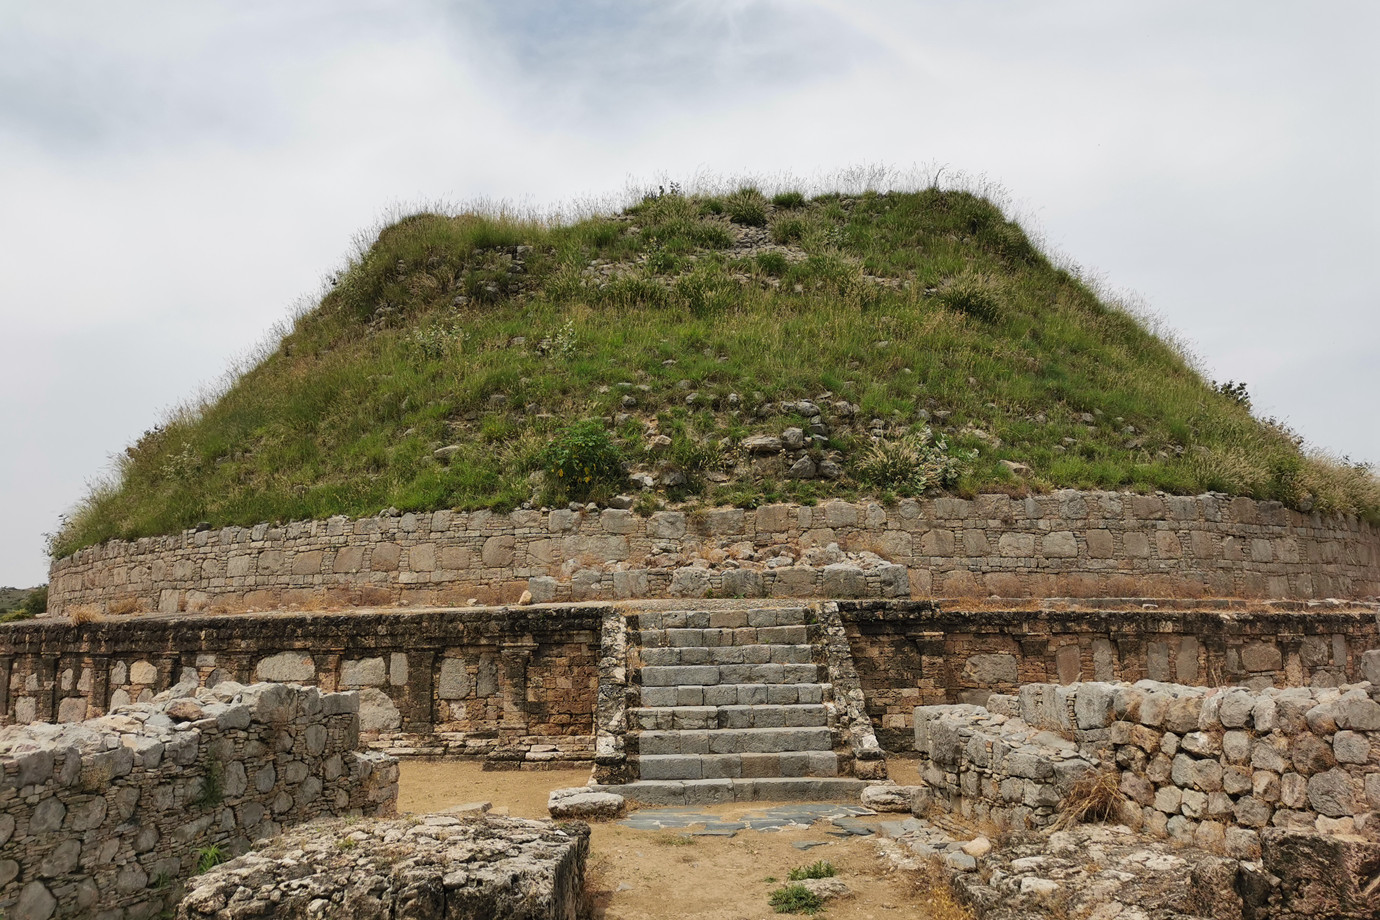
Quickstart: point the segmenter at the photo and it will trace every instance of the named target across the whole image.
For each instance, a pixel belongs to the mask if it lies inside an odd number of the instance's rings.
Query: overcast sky
[[[1258,411],[1284,418],[1317,445],[1358,460],[1380,461],[1377,367],[1380,363],[1380,97],[1380,3],[1113,1],[944,2],[837,0],[654,2],[253,2],[0,0],[0,507],[0,584],[27,586],[47,580],[43,536],[123,448],[243,355],[347,257],[353,237],[391,209],[431,201],[507,200],[544,210],[573,201],[614,200],[638,182],[708,175],[823,176],[864,163],[988,178],[1045,243],[1115,289],[1133,292],[1196,348],[1213,378],[1247,380]]]

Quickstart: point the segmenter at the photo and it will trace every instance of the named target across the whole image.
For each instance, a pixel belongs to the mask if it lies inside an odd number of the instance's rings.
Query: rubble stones
[[[1241,920],[1243,903],[1233,887],[1239,864],[1234,860],[1146,839],[1123,826],[1080,825],[1070,830],[1047,834],[1024,832],[985,856],[985,873],[952,873],[949,877],[960,899],[973,909],[979,920],[1028,920],[1065,917],[1150,918],[1157,920]]]

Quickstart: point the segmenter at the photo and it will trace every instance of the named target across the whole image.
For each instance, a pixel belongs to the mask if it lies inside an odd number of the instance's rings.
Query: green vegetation
[[[33,589],[0,588],[0,623],[12,622],[29,619],[45,612],[47,607],[48,586],[44,585]]]
[[[836,867],[831,863],[825,860],[821,860],[812,864],[791,869],[788,874],[788,881],[801,881],[809,879],[820,879],[833,877],[838,874]]]
[[[769,895],[769,903],[776,913],[787,913],[813,915],[822,911],[825,905],[825,900],[822,896],[811,891],[801,884],[792,884],[772,890]]]
[[[1015,494],[1065,487],[1232,493],[1380,520],[1380,483],[1368,468],[1311,457],[1284,426],[1252,417],[1242,385],[1213,386],[1177,351],[1050,261],[990,201],[957,191],[768,198],[751,187],[715,198],[686,196],[674,185],[620,214],[555,226],[491,215],[421,213],[395,222],[349,262],[315,309],[301,316],[275,349],[212,400],[146,433],[124,452],[114,481],[93,491],[53,541],[58,556],[109,538],[176,532],[205,520],[214,526],[405,510],[495,508],[602,497],[623,486],[613,458],[660,477],[656,494],[637,503],[641,512],[672,502],[754,504],[835,496],[889,498],[943,488],[964,496],[995,490]],[[829,432],[811,456],[836,463],[840,477],[801,481],[748,462],[742,439],[810,423],[793,403],[817,402]],[[1019,477],[1002,460],[1030,468]]]
[[[228,852],[218,844],[212,844],[201,848],[196,851],[196,874],[203,874],[215,867],[225,862],[230,858]]]

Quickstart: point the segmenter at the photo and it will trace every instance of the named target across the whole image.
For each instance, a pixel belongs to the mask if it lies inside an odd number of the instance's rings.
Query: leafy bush
[[[976,459],[977,451],[952,451],[944,437],[934,438],[930,429],[924,428],[900,439],[880,439],[864,450],[856,465],[857,477],[863,482],[904,495],[919,495],[929,488],[949,486],[956,482],[964,472],[967,464]]]
[[[621,451],[601,422],[590,420],[574,424],[557,434],[541,454],[541,464],[550,475],[555,486],[577,500],[583,500],[604,490],[616,489],[624,481],[623,460]]]
[[[792,913],[812,915],[824,909],[824,899],[799,883],[779,888],[769,894],[769,903],[777,913]]]
[[[48,600],[48,586],[44,585],[31,591],[20,604],[19,610],[30,616],[36,616],[47,611]]]

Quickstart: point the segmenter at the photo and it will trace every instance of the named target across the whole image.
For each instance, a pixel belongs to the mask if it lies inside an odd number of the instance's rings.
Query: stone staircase
[[[753,800],[812,800],[855,796],[868,780],[884,775],[884,765],[864,715],[863,769],[859,770],[859,717],[838,699],[836,679],[853,675],[845,638],[842,643],[844,661],[838,661],[838,635],[832,643],[816,608],[736,605],[706,610],[644,610],[626,618],[625,655],[627,680],[623,687],[622,737],[602,746],[618,748],[619,756],[600,760],[595,777],[607,789],[650,804],[685,804]],[[619,688],[601,688],[601,698],[615,696]]]

